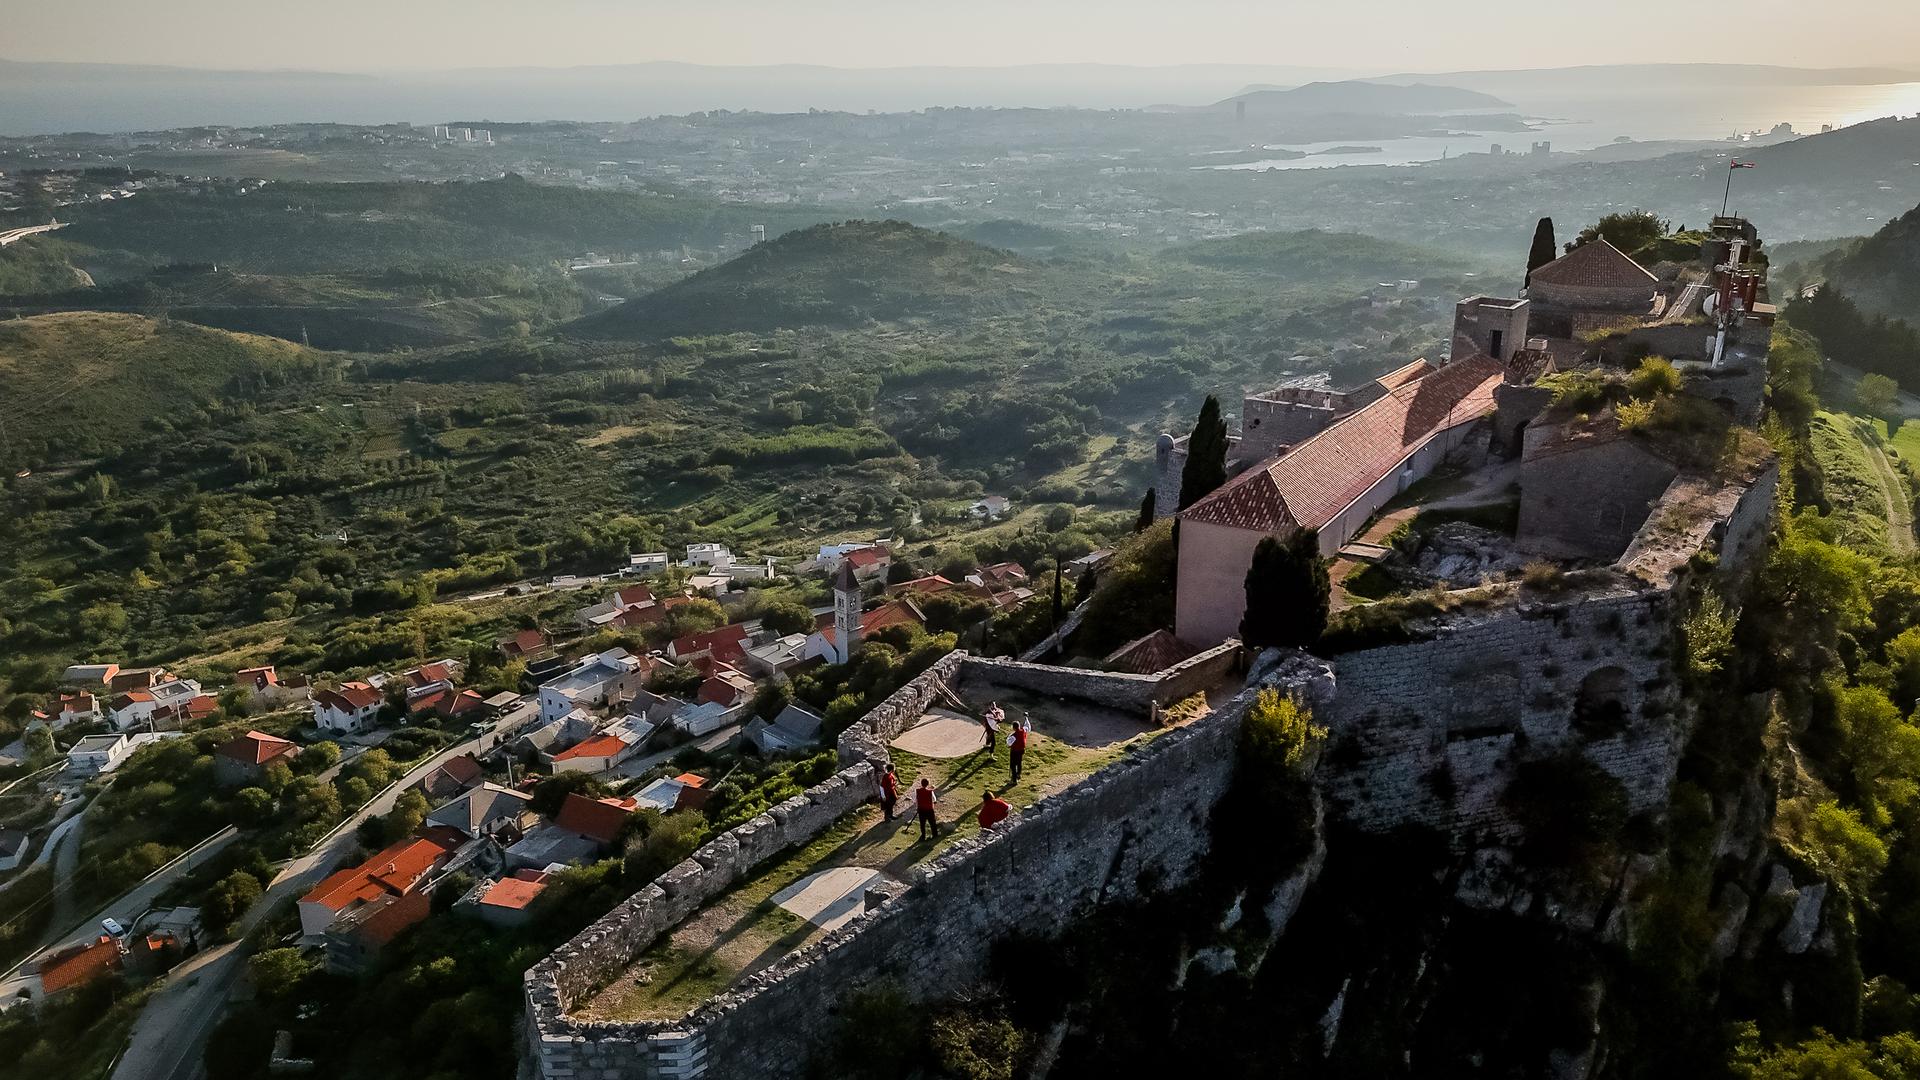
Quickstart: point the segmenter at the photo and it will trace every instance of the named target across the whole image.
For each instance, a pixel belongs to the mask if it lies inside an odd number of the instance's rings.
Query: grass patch
[[[1885,510],[1888,495],[1854,418],[1841,413],[1821,412],[1810,423],[1809,446],[1823,474],[1825,491],[1830,510],[1826,517],[1848,544],[1881,551],[1889,544]],[[1905,493],[1892,493],[1903,498]]]

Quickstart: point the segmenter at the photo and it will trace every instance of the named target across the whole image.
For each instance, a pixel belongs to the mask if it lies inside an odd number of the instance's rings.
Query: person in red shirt
[[[888,763],[880,779],[880,800],[886,822],[893,820],[897,801],[897,779],[893,766]]]
[[[977,818],[982,831],[990,829],[1006,819],[1011,814],[1011,807],[1009,803],[993,794],[990,788],[983,792],[983,801]]]
[[[1010,774],[1009,787],[1019,782],[1022,772],[1023,759],[1027,746],[1031,727],[1030,720],[1023,716],[1021,721],[1014,725],[1008,740],[1010,748]]]
[[[938,800],[929,778],[922,777],[914,790],[919,828],[919,840],[924,841],[937,836],[938,831],[934,808]]]

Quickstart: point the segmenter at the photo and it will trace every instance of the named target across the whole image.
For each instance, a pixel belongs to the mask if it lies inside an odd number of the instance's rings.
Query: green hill
[[[1830,279],[1865,309],[1903,319],[1920,327],[1920,207],[1890,222],[1830,266]]]
[[[1251,232],[1221,239],[1177,246],[1164,252],[1161,257],[1219,270],[1260,276],[1286,282],[1373,282],[1456,273],[1479,268],[1468,260],[1435,249],[1358,234],[1305,230],[1289,232]]]
[[[133,198],[75,208],[62,240],[104,251],[123,252],[157,262],[230,263],[250,272],[303,272],[374,267],[436,260],[545,261],[584,251],[638,253],[739,243],[753,223],[766,223],[772,232],[827,219],[824,211],[785,207],[744,209],[677,192],[603,192],[532,183],[511,174],[499,180],[476,182],[305,183],[279,181],[249,192],[230,185],[152,189]]]
[[[7,436],[0,448],[0,464],[10,469],[47,462],[83,459],[112,451],[136,433],[171,427],[181,431],[207,419],[207,410],[221,402],[252,399],[284,383],[337,377],[345,365],[339,359],[277,339],[222,331],[176,321],[164,322],[126,313],[70,312],[0,322],[0,426]]]
[[[1049,279],[1044,269],[1003,251],[897,221],[854,221],[809,227],[782,235],[724,263],[574,325],[591,336],[651,338],[807,326],[857,326],[867,322],[921,318],[948,321],[1012,313],[1031,308]]]

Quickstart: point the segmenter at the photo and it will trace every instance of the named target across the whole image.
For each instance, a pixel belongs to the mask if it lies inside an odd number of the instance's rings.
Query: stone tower
[[[835,636],[836,640],[836,662],[845,663],[852,659],[859,647],[861,612],[861,594],[850,561],[843,558],[835,574],[833,582]]]

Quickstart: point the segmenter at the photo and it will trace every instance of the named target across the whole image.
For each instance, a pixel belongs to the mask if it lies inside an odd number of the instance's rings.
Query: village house
[[[111,688],[109,683],[120,670],[119,665],[112,663],[84,664],[71,665],[64,670],[61,679],[62,683],[75,686]]]
[[[353,681],[342,684],[338,689],[318,689],[312,695],[312,707],[314,723],[321,731],[336,734],[352,734],[361,732],[373,726],[384,702],[382,693],[367,682]]]
[[[53,726],[58,728],[73,724],[90,724],[100,722],[104,717],[97,697],[90,692],[62,693],[53,709],[48,712]]]
[[[38,996],[43,1000],[113,974],[123,967],[123,954],[120,942],[108,935],[102,934],[89,943],[72,946],[42,958],[37,964]]]
[[[808,751],[819,744],[825,724],[825,719],[796,703],[790,703],[770,722],[757,717],[747,723],[741,734],[742,741],[765,755]]]
[[[155,730],[177,728],[186,720],[203,718],[217,709],[217,700],[202,693],[201,684],[194,680],[176,678],[158,669],[144,669],[142,674],[158,672],[160,677],[130,680],[135,683],[144,682],[144,686],[132,685],[118,693],[109,703],[109,717],[116,730],[125,731],[146,725]],[[115,681],[132,673],[122,672]]]
[[[806,661],[808,635],[797,632],[750,646],[738,660],[738,668],[755,677],[770,678],[790,672]]]
[[[659,778],[647,785],[634,796],[635,809],[651,809],[664,814],[682,810],[697,810],[703,807],[711,797],[711,790],[705,777],[690,772],[671,777]]]
[[[563,717],[577,708],[593,708],[604,704],[617,695],[629,695],[644,684],[647,665],[621,647],[585,659],[563,675],[541,686],[539,692],[540,715],[543,721],[552,721]]]
[[[88,736],[78,741],[67,753],[66,773],[71,776],[91,778],[113,771],[132,751],[134,743],[125,733],[114,733]]]
[[[517,839],[524,830],[531,813],[528,809],[529,796],[519,790],[488,782],[484,782],[429,813],[424,824],[453,830],[470,839],[490,837],[507,842]]]
[[[257,731],[248,732],[219,746],[213,753],[216,781],[223,786],[236,787],[257,782],[275,762],[284,762],[290,766],[302,749],[295,742]]]
[[[625,572],[632,575],[647,576],[662,573],[669,567],[671,561],[666,551],[629,554],[629,562]]]
[[[986,588],[997,593],[1026,586],[1029,581],[1029,576],[1024,568],[1017,563],[1011,562],[1002,562],[981,567],[965,579],[969,583]]]
[[[515,868],[545,869],[555,864],[576,865],[591,861],[613,845],[638,804],[631,798],[592,798],[569,792],[553,819],[534,828],[522,839],[505,850],[508,866]]]
[[[248,692],[254,703],[260,706],[271,708],[308,700],[310,696],[310,688],[305,676],[294,676],[282,679],[273,665],[237,670],[234,675],[234,685]]]
[[[546,634],[538,629],[523,629],[496,642],[496,649],[505,660],[530,660],[536,657],[551,654],[552,648]]]
[[[566,772],[600,773],[610,770],[638,753],[656,728],[642,716],[629,715],[559,752],[543,755],[543,760],[554,775]]]
[[[575,622],[582,630],[616,629],[646,625],[665,619],[666,608],[657,602],[654,593],[647,586],[631,586],[616,591],[607,600],[579,609],[575,614]]]
[[[976,519],[989,522],[1001,519],[1009,513],[1012,504],[1006,497],[994,495],[984,497],[969,506],[968,514]]]
[[[436,766],[412,786],[431,801],[436,801],[453,798],[481,781],[484,775],[484,768],[478,760],[470,753],[456,756]]]
[[[736,669],[726,665],[716,664],[710,676],[702,682],[695,695],[694,702],[716,704],[729,708],[746,703],[753,696],[755,685],[752,679]]]
[[[709,631],[689,634],[673,640],[666,648],[666,656],[675,664],[692,664],[708,672],[716,665],[736,663],[745,655],[750,634],[744,623],[734,623]]]
[[[323,937],[327,969],[337,973],[355,973],[367,969],[383,947],[408,928],[426,919],[430,913],[430,895],[438,874],[461,845],[462,837],[447,830],[428,828],[425,834],[403,840],[381,851],[357,867],[336,872],[300,900],[298,905],[303,934]]]
[[[869,546],[852,549],[846,552],[839,560],[852,568],[855,578],[860,581],[866,581],[884,577],[891,564],[891,554],[879,548]]]
[[[935,574],[907,580],[887,586],[885,591],[888,596],[913,595],[926,595],[950,591],[958,584],[943,576]]]
[[[724,568],[732,563],[733,555],[723,543],[699,543],[688,545],[684,565],[694,567]]]
[[[521,869],[497,880],[479,882],[454,906],[457,912],[471,916],[496,927],[511,928],[525,925],[530,919],[530,905],[545,891],[548,874],[545,870]]]

